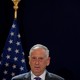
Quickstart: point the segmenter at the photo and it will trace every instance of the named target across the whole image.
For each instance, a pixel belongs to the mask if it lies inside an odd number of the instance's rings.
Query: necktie
[[[37,80],[41,80],[41,78],[40,77],[36,77],[33,79]]]

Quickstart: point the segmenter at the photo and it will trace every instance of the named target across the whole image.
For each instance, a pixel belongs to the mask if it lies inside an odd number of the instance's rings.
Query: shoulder
[[[11,80],[19,80],[20,79],[21,80],[25,78],[29,77],[30,73],[29,75],[29,71],[28,73],[19,74],[19,75],[13,77]]]
[[[64,78],[58,75],[48,72],[47,71],[47,76],[51,79],[60,80],[64,80]]]

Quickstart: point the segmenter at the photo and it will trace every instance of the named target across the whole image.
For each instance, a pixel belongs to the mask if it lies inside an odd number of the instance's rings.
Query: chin
[[[36,76],[40,76],[41,74],[42,73],[37,73],[37,72],[33,74]]]

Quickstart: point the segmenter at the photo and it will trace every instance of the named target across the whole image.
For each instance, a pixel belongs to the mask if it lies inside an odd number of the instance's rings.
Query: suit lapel
[[[48,70],[46,73],[45,80],[50,80]]]
[[[22,80],[31,80],[31,75],[29,71],[28,74],[24,76],[24,79]]]

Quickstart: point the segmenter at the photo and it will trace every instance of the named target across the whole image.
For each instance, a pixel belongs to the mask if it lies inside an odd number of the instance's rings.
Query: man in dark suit
[[[50,63],[49,51],[47,47],[43,45],[39,44],[37,44],[35,45],[30,49],[29,56],[29,63],[31,70],[32,71],[22,74],[21,74],[12,78],[11,80],[63,80],[65,79],[55,74],[51,73],[46,70],[46,68]]]

